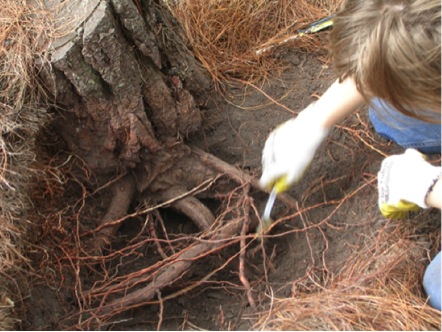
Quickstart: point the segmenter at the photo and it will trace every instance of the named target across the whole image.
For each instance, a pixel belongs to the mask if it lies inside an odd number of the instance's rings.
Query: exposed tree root
[[[100,324],[104,320],[117,314],[146,304],[154,298],[158,291],[183,277],[189,269],[193,262],[205,256],[230,244],[229,242],[237,242],[233,237],[238,234],[243,224],[243,220],[234,220],[215,230],[208,240],[197,239],[194,244],[182,250],[175,255],[169,257],[168,261],[162,265],[154,275],[148,285],[137,290],[127,293],[123,296],[101,305],[98,309],[95,309],[93,314],[94,318],[90,318],[86,323],[95,325],[95,323]],[[123,291],[127,285],[123,282],[106,291],[109,295],[118,291]],[[152,276],[141,276],[136,282],[138,283],[144,281],[141,279],[148,279]],[[163,296],[163,300],[167,299]]]
[[[241,228],[240,252],[239,259],[239,277],[246,290],[248,301],[250,306],[254,311],[257,307],[251,293],[251,289],[250,284],[248,280],[245,275],[245,264],[246,242],[246,236],[248,229],[249,224],[248,222],[244,222]],[[250,203],[245,205],[245,215],[248,216],[250,208]],[[246,193],[247,195],[248,189]],[[248,217],[247,220],[248,221]]]
[[[259,184],[258,180],[254,177],[245,173],[237,168],[219,159],[213,155],[207,153],[196,147],[192,147],[192,152],[196,154],[200,157],[201,161],[210,167],[215,169],[221,173],[226,174],[234,180],[240,183],[249,183],[255,190],[263,191]],[[283,193],[278,195],[278,199],[280,200],[290,208],[296,209],[297,201],[290,196]]]
[[[160,294],[164,288],[175,283],[189,272],[193,263],[228,246],[237,243],[241,244],[241,250],[234,256],[240,256],[240,279],[247,291],[249,302],[252,308],[257,308],[251,293],[252,289],[245,276],[244,263],[245,252],[248,246],[246,242],[252,202],[249,196],[249,187],[259,189],[256,179],[211,155],[195,148],[198,159],[206,162],[206,167],[222,173],[199,184],[192,190],[185,191],[182,187],[175,186],[166,190],[154,193],[147,191],[141,197],[146,203],[131,216],[146,214],[146,224],[150,231],[152,242],[154,241],[162,260],[152,265],[138,270],[127,275],[117,277],[104,282],[101,286],[97,284],[84,295],[89,303],[99,302],[98,306],[94,306],[82,311],[85,319],[81,325],[88,328],[100,326],[116,315],[125,311],[151,303],[154,297],[161,295],[161,301],[169,300],[169,295]],[[172,244],[168,239],[166,241],[159,239],[154,227],[153,217],[159,206],[166,206],[177,210],[188,216],[199,228],[202,232],[200,236],[188,239],[193,242],[167,255],[161,246],[161,242]],[[113,186],[114,195],[108,210],[102,221],[105,226],[97,231],[103,244],[107,244],[118,228],[121,223],[116,221],[129,218],[126,212],[134,195],[134,182],[132,176],[127,176]],[[238,183],[233,191],[227,188],[228,192],[227,205],[216,219],[212,213],[195,195],[201,194],[224,176]],[[122,204],[118,208],[114,206],[119,200]],[[212,175],[217,172],[209,171],[205,173]],[[152,207],[152,200],[158,203]],[[199,285],[197,280],[192,288]],[[189,290],[182,290],[181,294]]]
[[[120,224],[112,224],[112,222],[124,217],[127,213],[134,196],[136,188],[134,179],[132,175],[127,175],[112,185],[112,191],[113,194],[106,213],[101,221],[102,228],[99,229],[96,234],[92,244],[92,253],[96,254],[103,251],[104,247],[110,244],[112,238],[118,230]]]
[[[198,227],[202,231],[206,230],[212,225],[215,220],[215,218],[212,213],[201,201],[196,198],[192,196],[187,196],[182,198],[171,203],[171,207],[189,217]],[[171,188],[157,195],[156,200],[160,199],[162,201],[168,201],[184,194],[185,194],[184,189],[178,188]]]

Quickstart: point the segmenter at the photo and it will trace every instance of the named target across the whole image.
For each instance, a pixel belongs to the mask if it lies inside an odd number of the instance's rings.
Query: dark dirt
[[[252,295],[258,306],[257,312],[251,309],[243,286],[239,278],[237,257],[198,287],[162,304],[152,304],[127,312],[116,318],[112,324],[105,327],[114,330],[197,330],[246,330],[251,329],[259,313],[265,311],[272,297],[286,297],[292,294],[293,282],[311,272],[322,273],[325,277],[338,271],[350,255],[366,244],[384,221],[378,211],[377,202],[376,174],[383,157],[378,151],[388,154],[400,153],[402,149],[376,135],[372,130],[364,108],[335,127],[317,153],[312,165],[303,178],[289,193],[297,201],[301,216],[289,217],[292,213],[278,200],[273,213],[276,225],[264,243],[265,255],[257,243],[249,247],[246,257],[246,275],[251,285]],[[205,114],[205,131],[189,138],[191,143],[233,165],[259,177],[261,164],[261,151],[268,133],[276,126],[294,115],[286,109],[273,103],[262,93],[249,85],[247,89],[233,88],[226,93],[224,101],[208,103],[213,105]],[[281,61],[289,66],[278,79],[273,79],[259,88],[292,111],[300,111],[325,91],[335,78],[330,68],[317,55],[285,50],[280,52]],[[53,319],[63,315],[54,303],[61,294],[57,290],[35,285],[32,295],[39,299],[38,310],[27,312],[26,329],[46,329],[57,326]],[[183,288],[192,281],[199,280],[220,266],[240,250],[238,243],[195,263],[180,285],[173,285],[164,292],[163,296]],[[193,224],[180,215],[166,209],[160,211],[171,233],[191,233],[197,231]],[[124,224],[119,231],[119,240],[116,246],[122,245],[142,228],[142,223]],[[435,230],[439,228],[440,212],[430,211],[422,214],[421,219],[434,220]],[[253,196],[261,214],[268,195],[258,193]],[[131,266],[134,270],[141,261],[135,260]],[[155,248],[144,248],[144,253],[152,252]],[[309,231],[299,231],[307,226]]]

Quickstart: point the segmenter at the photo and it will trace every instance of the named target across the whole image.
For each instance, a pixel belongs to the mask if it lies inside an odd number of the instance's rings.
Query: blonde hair
[[[345,0],[341,11],[336,15],[330,37],[330,50],[334,67],[341,81],[350,76],[354,79],[359,90],[368,102],[374,97],[381,98],[406,115],[432,122],[440,122],[441,86],[441,0]]]

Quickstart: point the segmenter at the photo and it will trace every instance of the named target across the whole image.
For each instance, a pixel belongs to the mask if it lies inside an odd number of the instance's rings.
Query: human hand
[[[324,129],[315,112],[314,102],[304,110],[295,118],[291,119],[280,125],[274,130],[270,134],[265,144],[262,155],[262,166],[263,172],[260,180],[260,184],[262,188],[269,190],[275,186],[277,193],[285,191],[293,184],[300,179],[311,162],[318,147],[328,133],[328,129]]]
[[[426,199],[428,193],[439,178],[441,173],[441,167],[434,166],[426,161],[424,155],[413,149],[407,149],[404,154],[391,156],[384,160],[378,173],[378,189],[379,193],[378,202],[380,210],[383,216],[389,219],[404,219],[408,211],[417,211],[421,208],[427,208]]]

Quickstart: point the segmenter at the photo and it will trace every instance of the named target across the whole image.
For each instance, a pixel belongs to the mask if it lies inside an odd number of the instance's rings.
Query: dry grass
[[[47,22],[43,20],[45,16],[33,7],[28,6],[25,1],[7,0],[0,0],[0,15],[2,22],[0,29],[0,127],[1,132],[0,143],[0,209],[3,222],[0,231],[1,244],[0,269],[14,265],[13,258],[19,253],[13,248],[13,242],[22,231],[20,229],[24,221],[26,212],[30,202],[25,189],[34,173],[32,166],[35,156],[33,149],[35,136],[47,116],[45,111],[41,106],[41,93],[37,77],[37,72],[44,58],[42,48],[48,39]]]
[[[440,312],[430,307],[425,301],[425,296],[422,291],[421,282],[424,269],[427,264],[428,246],[429,241],[424,236],[416,241],[416,227],[405,227],[403,221],[389,223],[379,230],[378,236],[368,239],[366,249],[356,253],[344,265],[340,273],[322,283],[317,276],[309,275],[293,284],[291,298],[274,298],[270,310],[262,314],[254,329],[261,330],[362,330],[366,331],[387,330],[440,330],[441,324]]]
[[[0,0],[0,10],[2,23],[0,29],[0,39],[1,45],[0,52],[1,66],[0,89],[0,99],[3,107],[6,105],[16,110],[21,109],[25,106],[38,104],[41,97],[41,91],[39,81],[37,76],[39,69],[44,61],[46,50],[52,34],[48,13],[41,9],[42,5],[41,6],[37,0],[33,6],[29,5],[29,1],[17,0]]]
[[[36,133],[48,117],[45,108],[41,107],[43,93],[37,76],[40,69],[45,60],[45,50],[50,39],[51,32],[47,14],[40,6],[39,1],[33,1],[34,5],[30,6],[29,1],[11,0],[0,0],[0,127],[1,133],[0,142],[0,285],[3,289],[7,280],[6,275],[13,273],[24,260],[22,253],[23,237],[28,226],[27,214],[32,204],[28,194],[28,186],[37,172],[33,164],[35,160],[34,144]],[[8,328],[13,320],[7,319],[9,307],[0,306],[1,328]]]
[[[294,35],[298,29],[306,27],[310,23],[334,13],[342,0],[292,0],[274,1],[260,0],[256,1],[230,0],[213,0],[205,1],[179,0],[177,1],[168,1],[170,8],[183,27],[195,54],[211,75],[218,88],[233,82],[238,78],[253,82],[265,78],[273,71],[277,70],[280,66],[276,58],[272,56],[277,47],[268,52],[257,55],[257,51],[272,45],[277,45],[289,37]],[[324,41],[314,36],[307,36],[294,41],[295,47],[310,50],[317,50],[318,46],[326,47]]]

